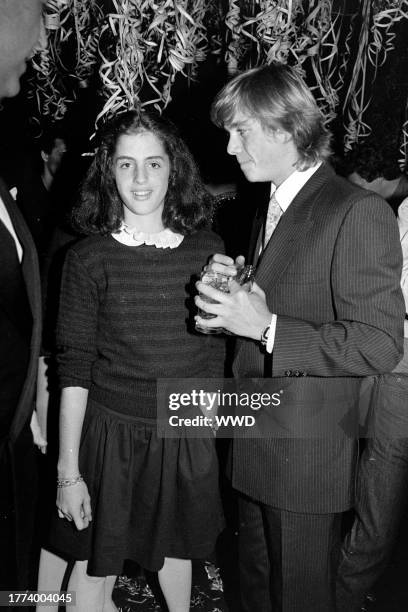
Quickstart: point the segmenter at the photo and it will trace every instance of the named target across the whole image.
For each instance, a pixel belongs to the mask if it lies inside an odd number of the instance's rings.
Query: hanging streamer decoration
[[[48,0],[45,10],[47,45],[33,58],[34,76],[31,80],[31,96],[38,104],[40,118],[61,119],[78,94],[78,88],[85,87],[99,72],[105,104],[96,121],[104,120],[116,112],[137,106],[152,106],[161,111],[171,100],[173,87],[178,75],[194,80],[198,64],[209,52],[225,62],[228,72],[232,75],[247,68],[276,61],[297,66],[300,74],[306,76],[327,123],[337,116],[343,116],[345,135],[344,149],[348,151],[372,130],[365,120],[365,113],[371,101],[372,86],[379,67],[384,64],[395,43],[395,26],[402,18],[408,18],[408,0],[363,0],[359,2],[331,0],[221,0]],[[402,133],[400,165],[405,167],[408,153],[408,110]]]
[[[371,84],[375,79],[379,67],[385,63],[388,54],[394,47],[393,43],[395,36],[393,29],[396,23],[406,16],[407,0],[364,0],[361,13],[362,23],[357,54],[354,60],[354,68],[343,106],[344,124],[345,129],[344,150],[349,151],[357,141],[368,136],[371,132],[371,127],[364,122],[364,115],[371,102],[371,94],[366,91],[372,91]]]
[[[223,45],[224,14],[220,0],[207,0],[206,5],[206,11],[204,17],[204,24],[207,34],[209,49],[209,53],[215,56],[220,60],[222,59],[223,50],[224,44]]]
[[[31,96],[36,98],[40,116],[44,116],[57,121],[63,118],[68,108],[76,99],[78,87],[86,87],[94,71],[97,58],[98,39],[103,13],[96,0],[49,0],[46,5],[44,13],[44,23],[47,36],[46,44],[33,58],[32,63],[35,77],[31,82]]]
[[[172,86],[178,73],[194,79],[197,63],[206,58],[207,39],[204,21],[206,11],[205,0],[113,0],[115,12],[108,14],[100,36],[99,51],[101,60],[100,75],[103,85],[106,102],[97,119],[97,123],[121,110],[137,107],[152,106],[161,111],[170,102]]]
[[[401,130],[401,137],[400,156],[398,161],[401,171],[408,172],[408,97],[407,99],[405,109],[404,117],[404,121]],[[403,18],[408,18],[408,1],[401,2],[400,10]]]
[[[331,18],[332,0],[311,0],[307,3],[297,0],[254,0],[250,1],[230,0],[228,13],[226,19],[228,45],[226,55],[227,68],[231,74],[251,66],[272,62],[291,63],[298,67],[300,73],[305,74],[302,67],[305,62],[310,62],[315,81],[311,87],[316,90],[318,102],[327,121],[333,118],[338,100],[336,91],[332,84],[332,78],[335,68],[338,32]]]
[[[29,92],[29,97],[35,97],[41,115],[50,116],[57,122],[64,116],[69,104],[74,100],[68,93],[62,76],[65,71],[61,61],[61,49],[63,44],[70,36],[71,30],[68,24],[71,13],[72,0],[50,0],[45,7],[44,18],[44,23],[47,36],[47,44],[32,58],[32,65],[34,69],[35,78],[31,80],[31,88]]]
[[[227,47],[225,59],[226,61],[228,73],[234,75],[239,69],[239,64],[243,51],[240,43],[241,31],[241,23],[240,14],[241,10],[240,5],[240,0],[229,0],[229,8],[225,20],[227,31]]]
[[[324,117],[326,123],[330,123],[336,116],[339,103],[339,93],[342,84],[342,80],[335,81],[339,71],[338,58],[339,60],[339,40],[341,32],[342,15],[333,11],[332,0],[327,0],[316,7],[308,17],[309,25],[309,30],[314,32],[315,45],[308,49],[306,61],[310,64],[314,81],[309,83]]]
[[[341,114],[344,118],[345,139],[344,147],[347,152],[356,142],[369,134],[372,128],[365,122],[365,113],[371,102],[372,84],[375,80],[378,68],[383,65],[394,46],[396,23],[407,16],[408,0],[362,0],[358,4],[344,2],[343,6],[333,0],[311,0],[307,3],[300,0],[229,0],[229,9],[226,18],[226,32],[227,48],[225,58],[229,73],[234,74],[249,67],[275,61],[297,65],[313,91],[327,124]],[[408,120],[404,125],[401,152],[405,161],[407,152]],[[356,50],[353,46],[357,28],[359,34]],[[354,63],[349,79],[350,64]],[[345,6],[351,14],[345,15]],[[338,52],[341,43],[342,53]]]
[[[79,87],[88,87],[89,82],[95,71],[95,67],[99,59],[98,48],[100,28],[104,15],[103,11],[95,0],[73,0],[73,8],[72,6],[76,45],[76,62],[74,74],[79,83]]]

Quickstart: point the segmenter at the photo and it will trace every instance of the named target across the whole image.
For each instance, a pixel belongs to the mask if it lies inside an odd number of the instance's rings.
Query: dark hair
[[[100,145],[80,189],[79,204],[73,209],[73,223],[76,229],[85,234],[108,234],[119,230],[123,217],[123,204],[117,189],[113,171],[113,159],[119,137],[124,134],[136,134],[142,132],[151,132],[160,139],[170,160],[170,177],[162,215],[164,226],[185,235],[204,227],[208,227],[211,221],[213,198],[204,188],[195,162],[189,150],[172,123],[156,114],[145,111],[132,110],[123,113],[106,123],[100,131]]]
[[[55,145],[55,140],[59,139],[63,140],[66,145],[67,143],[67,137],[65,131],[61,126],[57,125],[46,127],[39,138],[38,146],[40,151],[48,154],[51,153]]]
[[[368,182],[371,182],[377,178],[382,177],[387,180],[392,180],[402,175],[397,161],[398,155],[398,142],[394,143],[388,138],[377,139],[378,135],[374,138],[369,138],[355,145],[352,150],[346,157],[343,165],[344,169],[343,172],[347,176],[355,172]]]
[[[269,65],[248,70],[234,77],[217,95],[212,106],[211,116],[214,123],[220,127],[229,127],[237,112],[241,112],[257,119],[265,129],[273,130],[279,127],[291,134],[299,155],[297,166],[299,170],[303,170],[330,156],[330,135],[323,122],[323,117],[311,92],[295,68],[276,62]]]

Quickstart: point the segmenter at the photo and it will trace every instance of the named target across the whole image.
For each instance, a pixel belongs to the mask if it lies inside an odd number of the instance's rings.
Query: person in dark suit
[[[256,215],[251,243],[252,258],[257,265],[255,281],[250,293],[231,280],[229,295],[198,282],[198,291],[217,302],[211,304],[196,296],[196,306],[216,316],[205,320],[196,315],[200,327],[221,327],[238,337],[233,369],[239,385],[247,379],[262,379],[263,389],[279,393],[280,406],[261,409],[255,415],[260,424],[257,437],[240,435],[234,439],[232,451],[232,485],[239,493],[239,553],[242,611],[329,612],[334,609],[334,580],[338,556],[342,514],[353,505],[357,444],[353,428],[358,420],[357,409],[361,377],[391,371],[402,355],[404,304],[400,288],[401,256],[397,224],[392,211],[379,196],[356,187],[336,175],[327,162],[330,140],[313,96],[295,69],[276,63],[242,73],[231,80],[217,96],[212,109],[213,120],[229,132],[228,152],[236,157],[247,180],[266,183],[269,202]],[[234,277],[238,261],[216,254],[209,265],[214,269]]]
[[[31,546],[33,537],[36,490],[35,450],[30,424],[32,417],[39,356],[41,327],[41,292],[37,257],[31,236],[11,196],[0,178],[0,420],[0,589],[29,588]],[[41,18],[43,2],[39,0],[0,0],[0,99],[16,95],[20,88],[19,79],[25,70],[26,61],[32,52],[40,36]]]
[[[360,459],[357,477],[354,521],[342,544],[336,584],[336,612],[359,612],[370,600],[370,592],[389,564],[408,505],[408,313],[404,325],[404,356],[391,373],[369,378],[365,381],[366,389],[363,398],[369,404],[367,440]],[[398,211],[398,221],[403,257],[401,284],[406,308],[408,312],[408,197],[400,205]]]

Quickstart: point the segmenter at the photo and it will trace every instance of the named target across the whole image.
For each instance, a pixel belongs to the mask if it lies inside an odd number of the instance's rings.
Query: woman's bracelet
[[[62,488],[74,485],[80,482],[83,482],[83,478],[80,474],[79,476],[72,478],[57,478],[57,488]]]

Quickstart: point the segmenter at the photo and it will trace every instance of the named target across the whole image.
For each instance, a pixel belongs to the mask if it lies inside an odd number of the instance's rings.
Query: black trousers
[[[401,521],[408,505],[408,375],[392,373],[375,377],[371,400],[370,435],[360,461],[356,494],[355,519],[350,533],[346,536],[341,551],[336,590],[337,612],[356,612],[360,610],[366,595],[387,567],[396,542]]]
[[[242,612],[332,612],[334,608],[334,585],[341,535],[341,514],[306,514],[290,512],[259,503],[241,494],[239,500],[239,557]]]

